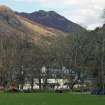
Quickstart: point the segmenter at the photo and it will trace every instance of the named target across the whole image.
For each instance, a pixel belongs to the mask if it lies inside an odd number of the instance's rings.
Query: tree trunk
[[[34,82],[34,78],[32,76],[31,81],[31,90],[33,91]]]

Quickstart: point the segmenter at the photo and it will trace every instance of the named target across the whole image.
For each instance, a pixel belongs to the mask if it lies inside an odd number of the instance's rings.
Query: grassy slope
[[[65,33],[59,30],[43,26],[43,25],[33,22],[27,19],[16,15],[12,10],[5,6],[0,6],[0,35],[10,36],[14,37],[12,36],[19,36],[20,39],[20,37],[25,38],[23,37],[27,36],[29,40],[33,41],[34,43],[41,44],[43,43],[48,45],[49,44],[55,41],[61,37],[63,37],[68,33]]]
[[[43,42],[47,43],[47,44],[55,41],[61,37],[63,37],[67,35],[67,33],[65,33],[56,29],[51,28],[47,27],[44,26],[37,23],[31,21],[22,17],[18,17],[18,18],[28,30],[27,34],[28,32],[31,38],[32,38],[34,42],[39,43],[41,42],[39,41],[43,41]]]
[[[105,105],[105,97],[103,96],[94,96],[83,94],[85,95],[77,94],[62,94],[46,93],[41,93],[25,94],[11,94],[7,93],[3,94],[4,93],[0,94],[0,105]]]

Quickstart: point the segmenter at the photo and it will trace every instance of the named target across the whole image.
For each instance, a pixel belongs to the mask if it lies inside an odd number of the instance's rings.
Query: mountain
[[[18,15],[12,10],[9,8],[5,6],[0,6],[0,36],[6,36],[11,37],[11,36],[15,37],[15,36],[23,38],[27,36],[28,38],[29,39],[34,42],[37,43],[46,43],[48,44],[57,40],[57,37],[59,40],[59,38],[64,36],[67,35],[63,32],[57,29],[46,27],[38,23],[32,21],[26,18],[22,17]]]
[[[50,68],[56,68],[60,69],[64,66],[70,68],[70,65],[72,68],[74,64],[74,68],[78,68],[80,69],[80,63],[82,66],[82,62],[78,63],[76,62],[81,60],[77,60],[77,55],[80,54],[79,58],[84,54],[80,53],[82,54],[78,53],[80,52],[82,47],[84,48],[85,47],[80,44],[81,43],[79,35],[84,36],[84,34],[77,34],[65,33],[64,31],[57,29],[59,28],[54,28],[43,25],[38,22],[32,21],[31,20],[24,17],[16,14],[14,11],[9,8],[5,6],[0,6],[0,69],[2,74],[1,77],[1,84],[10,84],[14,81],[16,81],[17,85],[20,84],[18,85],[24,86],[23,85],[25,78],[28,78],[30,82],[31,83],[34,76],[40,79],[41,72],[39,71],[41,70],[43,66]],[[53,17],[56,21],[56,16],[58,20],[59,21],[65,21],[65,18],[64,20],[60,19],[58,19],[59,15],[56,14],[55,18]],[[24,79],[20,80],[20,79],[22,75]],[[74,29],[71,31],[76,32],[78,32],[78,30],[73,31]]]
[[[94,30],[92,31],[99,32],[105,32],[105,25],[104,23],[102,27],[98,27]]]
[[[61,30],[61,31],[68,32],[73,33],[71,32],[76,33],[86,31],[84,28],[77,24],[70,21],[64,17],[60,15],[54,11],[50,11],[46,12],[46,11],[41,10],[39,11],[34,12],[30,13],[28,13],[20,12],[22,13],[16,12],[17,15],[22,16],[34,22],[37,22],[45,26],[50,27]]]

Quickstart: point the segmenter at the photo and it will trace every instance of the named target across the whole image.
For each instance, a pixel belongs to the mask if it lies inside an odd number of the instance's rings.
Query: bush
[[[63,90],[55,90],[55,93],[63,93]]]
[[[99,88],[95,89],[94,88],[91,92],[92,95],[105,95],[105,89]]]
[[[11,89],[6,89],[5,92],[13,92],[11,93],[21,92],[16,88],[9,88]]]

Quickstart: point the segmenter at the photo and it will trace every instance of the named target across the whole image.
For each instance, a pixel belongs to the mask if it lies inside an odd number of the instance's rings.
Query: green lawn
[[[30,94],[26,93],[27,94],[22,93],[21,95],[21,93],[17,94],[7,93],[0,93],[0,105],[105,105],[105,96],[95,96],[83,94],[66,93],[61,94],[51,93],[34,93]]]

